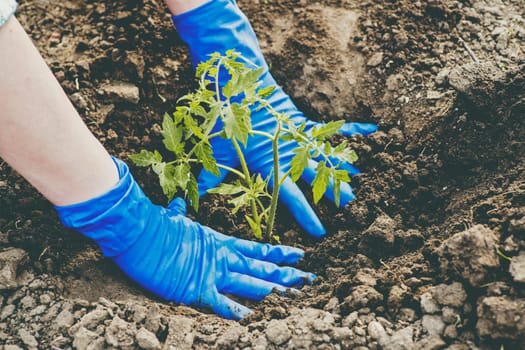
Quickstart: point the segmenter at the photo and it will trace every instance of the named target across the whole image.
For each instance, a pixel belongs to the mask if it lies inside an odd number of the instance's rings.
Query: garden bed
[[[128,348],[207,348],[370,349],[517,349],[525,346],[525,114],[525,11],[521,0],[343,1],[238,1],[253,25],[274,76],[306,115],[316,121],[345,120],[378,123],[380,132],[350,140],[360,157],[357,166],[364,172],[351,180],[357,199],[342,210],[324,199],[315,207],[328,232],[322,241],[309,238],[282,206],[278,211],[277,228],[283,243],[304,248],[308,254],[298,266],[319,276],[315,283],[302,289],[303,295],[270,296],[258,303],[243,301],[257,312],[241,322],[224,320],[205,311],[162,302],[130,281],[86,239],[62,228],[51,205],[3,162],[0,169],[0,343],[26,348],[85,349]],[[163,113],[173,111],[177,99],[194,88],[195,81],[187,53],[160,1],[50,1],[21,1],[18,17],[91,130],[111,153],[123,159],[143,149],[162,149],[160,129]],[[226,200],[215,195],[203,196],[200,211],[189,216],[223,233],[252,239],[241,213],[233,216]],[[155,203],[167,204],[153,172],[132,166],[135,177]]]

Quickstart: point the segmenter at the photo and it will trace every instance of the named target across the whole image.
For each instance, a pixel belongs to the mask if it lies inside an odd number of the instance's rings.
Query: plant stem
[[[236,169],[219,163],[216,163],[217,167],[220,168],[221,168],[233,173],[243,180],[245,180],[245,175]]]
[[[273,166],[273,188],[267,227],[266,235],[268,239],[270,238],[272,233],[274,224],[278,201],[278,198],[281,184],[279,178],[279,160],[278,143],[281,130],[281,121],[277,121],[277,129],[274,136],[271,138],[272,142]]]
[[[248,167],[243,153],[236,138],[232,136],[231,140],[238,155],[243,173],[244,173],[244,179],[247,185],[247,187],[251,189],[253,185]],[[261,224],[261,220],[258,212],[256,202],[254,198],[251,198],[250,201],[254,221],[259,225]]]
[[[236,138],[232,136],[231,140],[238,155],[242,170],[244,174],[244,180],[250,190],[253,186],[249,170],[243,153]],[[222,103],[219,84],[219,77],[222,59],[217,63],[217,72],[215,78],[215,92],[219,103]],[[257,204],[254,198],[251,198],[250,201],[254,221],[260,226],[261,224],[261,219],[258,212],[257,208]],[[221,108],[221,118],[224,122],[225,117],[223,113]],[[224,101],[229,105],[229,100]]]

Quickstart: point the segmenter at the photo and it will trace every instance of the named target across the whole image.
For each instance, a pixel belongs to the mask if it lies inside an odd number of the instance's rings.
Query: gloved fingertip
[[[304,250],[298,248],[287,246],[275,246],[273,247],[278,248],[282,251],[280,251],[280,257],[277,259],[273,259],[277,261],[279,262],[277,263],[291,264],[295,264],[301,260],[304,256]]]
[[[378,128],[377,124],[369,123],[347,123],[343,125],[339,131],[344,135],[347,136],[352,136],[358,134],[365,136],[366,136],[377,131],[379,129]]]
[[[290,293],[296,295],[302,295],[303,293],[299,290],[295,288],[288,288],[286,291],[286,293]]]
[[[361,174],[361,172],[358,168],[351,164],[347,163],[343,165],[342,168],[350,173],[350,176],[354,176],[360,174]]]
[[[210,305],[215,313],[222,317],[228,319],[239,320],[252,314],[253,314],[253,311],[247,307],[234,301],[231,299],[221,294],[220,293],[217,297],[216,303]]]
[[[280,198],[288,208],[293,216],[308,234],[316,238],[321,238],[326,235],[326,231],[320,220],[302,192],[297,185],[289,178],[287,178],[281,187]],[[302,178],[311,184],[315,175],[308,166],[303,173]]]
[[[322,238],[326,235],[326,230],[319,220],[313,225],[306,227],[304,227],[308,234],[315,238],[321,239]]]
[[[352,190],[351,186],[347,183],[341,183],[340,190],[340,204],[343,208],[344,207],[350,202],[355,199],[355,195]]]
[[[236,307],[234,307],[234,309],[229,310],[224,313],[217,312],[218,315],[228,319],[239,320],[240,320],[254,313],[252,310],[243,306],[242,308]]]
[[[186,207],[186,203],[183,198],[179,197],[177,197],[170,202],[167,208],[175,212],[176,214],[185,216],[187,212]]]
[[[313,273],[307,273],[307,275],[305,279],[307,284],[311,285],[313,282],[317,277],[318,276]]]
[[[361,134],[364,136],[366,136],[377,131],[378,131],[378,126],[377,124],[369,123],[363,123],[362,125]]]

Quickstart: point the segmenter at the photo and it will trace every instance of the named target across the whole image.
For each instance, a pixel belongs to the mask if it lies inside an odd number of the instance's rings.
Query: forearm
[[[24,177],[55,205],[66,205],[84,201],[106,192],[118,181],[117,171],[109,155],[87,128],[27,35],[16,19],[12,17],[0,30],[0,156]]]

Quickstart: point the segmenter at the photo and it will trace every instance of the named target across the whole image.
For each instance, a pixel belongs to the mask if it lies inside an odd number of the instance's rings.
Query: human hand
[[[193,65],[197,66],[200,62],[207,60],[210,53],[217,52],[223,54],[232,48],[248,61],[255,66],[263,68],[260,88],[276,87],[272,94],[267,98],[275,112],[287,114],[298,126],[305,122],[307,131],[320,124],[308,120],[296,107],[289,97],[278,85],[270,73],[258,44],[255,34],[246,17],[237,6],[234,0],[214,0],[179,16],[173,16],[173,22],[181,37],[189,46]],[[299,224],[310,234],[315,237],[323,237],[326,232],[318,217],[297,185],[288,177],[280,188],[280,199],[288,208]],[[251,135],[244,152],[249,170],[253,173],[260,173],[264,179],[273,171],[272,142],[263,136]],[[233,147],[229,141],[214,137],[211,141],[214,157],[218,163],[234,168],[239,166],[239,160]],[[266,109],[252,109],[251,119],[253,129],[273,134],[276,129],[276,120],[268,115]],[[221,169],[219,177],[203,170],[198,179],[200,196],[219,185],[228,173]],[[280,170],[283,174],[289,169],[294,150],[299,145],[293,141],[281,141],[279,145]],[[347,123],[339,131],[344,137],[358,134],[367,135],[378,130],[375,124]],[[351,188],[347,183],[343,183],[340,189],[341,196],[340,205],[345,205],[354,198]],[[310,161],[301,178],[311,184],[316,174],[316,161]],[[341,166],[352,174],[358,173],[358,169],[346,163]],[[333,185],[328,186],[327,197],[333,200]],[[222,86],[229,79],[228,74],[221,72]]]
[[[275,246],[248,241],[224,235],[185,217],[186,211],[185,202],[180,198],[175,199],[167,208],[152,204],[132,177],[125,163],[115,159],[119,172],[120,180],[116,187],[104,195],[83,203],[56,208],[63,223],[68,227],[74,228],[97,242],[106,256],[111,257],[124,272],[144,287],[165,299],[193,306],[209,307],[220,316],[232,319],[240,319],[250,314],[252,310],[224,295],[229,294],[245,298],[259,300],[275,290],[283,292],[289,288],[311,282],[316,276],[291,267],[280,266],[276,264],[295,264],[305,255],[302,250],[287,246]]]

